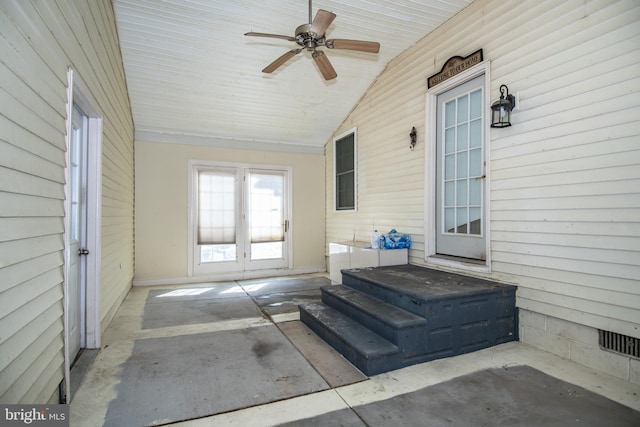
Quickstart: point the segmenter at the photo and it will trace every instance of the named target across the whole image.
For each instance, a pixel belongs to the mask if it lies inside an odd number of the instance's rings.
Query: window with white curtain
[[[201,170],[198,174],[198,244],[227,244],[236,242],[236,223],[235,219],[236,205],[236,173],[217,170]]]
[[[227,261],[237,261],[237,240],[236,219],[238,210],[237,189],[238,176],[236,170],[214,169],[200,169],[197,173],[197,241],[200,263]]]

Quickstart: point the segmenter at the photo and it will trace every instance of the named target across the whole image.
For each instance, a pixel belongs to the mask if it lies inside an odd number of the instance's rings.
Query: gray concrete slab
[[[337,420],[346,420],[344,425],[355,426],[445,426],[450,427],[487,426],[496,427],[505,426],[565,427],[571,425],[602,427],[636,427],[640,425],[640,412],[634,410],[573,384],[560,380],[528,366],[514,366],[482,370],[410,393],[404,394],[385,400],[352,408],[362,424],[358,424],[355,419],[340,411],[286,424],[290,426],[325,425],[342,425]]]
[[[227,320],[262,316],[261,312],[251,298],[243,293],[239,297],[236,292],[232,298],[227,294],[221,294],[219,290],[212,290],[197,294],[180,293],[174,290],[150,290],[145,303],[142,319],[142,329],[150,329],[174,326],[216,322]]]
[[[367,377],[335,350],[300,321],[290,321],[277,324],[278,327],[327,382],[333,388],[355,383],[366,380]]]
[[[352,409],[345,409],[343,410],[330,412],[316,417],[280,424],[277,426],[284,427],[303,427],[312,426],[325,427],[329,426],[336,427],[366,427],[367,425]],[[395,424],[399,427],[411,427],[407,425]],[[424,426],[429,426],[425,422]]]
[[[245,280],[237,282],[248,294],[255,297],[259,296],[268,295],[282,294],[294,292],[299,292],[303,290],[309,290],[318,289],[323,286],[331,285],[331,281],[326,276],[311,276],[307,277],[275,278]]]
[[[271,294],[260,295],[253,298],[255,303],[259,306],[262,312],[266,315],[270,317],[287,313],[291,313],[298,312],[298,306],[301,304],[307,304],[321,301],[321,291],[318,289],[309,289],[290,292],[278,292]]]
[[[311,276],[307,277],[281,278],[271,278],[256,280],[239,281],[238,284],[247,294],[251,296],[264,314],[270,318],[289,313],[298,313],[298,305],[315,302],[319,302],[321,298],[321,293],[320,288],[331,284],[330,280],[326,277],[322,276]]]
[[[92,365],[99,352],[99,349],[82,349],[70,370],[70,393],[68,392],[67,399],[72,399]]]
[[[116,398],[109,403],[104,426],[145,426],[195,418],[219,413],[328,389],[329,386],[275,326],[264,326],[237,330],[136,340],[131,355],[123,365],[116,390]]]
[[[309,295],[327,282],[320,276],[243,281],[238,283],[188,285],[157,288],[133,288],[103,336],[103,345],[78,389],[74,382],[75,396],[70,405],[71,427],[138,426],[189,419],[177,424],[190,427],[221,425],[261,427],[293,422],[292,426],[329,425],[405,425],[437,425],[438,416],[452,414],[450,425],[480,425],[488,419],[501,421],[505,412],[554,414],[563,397],[543,382],[548,376],[519,377],[511,382],[491,381],[473,376],[466,387],[456,381],[477,371],[496,370],[506,366],[528,365],[567,381],[564,393],[580,403],[586,394],[570,384],[580,384],[596,396],[605,395],[627,406],[600,406],[596,412],[611,414],[607,427],[623,425],[628,406],[640,410],[637,386],[519,343],[514,343],[410,367],[358,381],[348,376],[311,336],[307,336],[300,322],[278,323],[279,330],[259,312],[259,296],[268,304],[293,300],[299,295]],[[537,394],[551,393],[550,403],[541,398],[523,406],[531,397],[526,390],[537,390]],[[539,422],[515,425],[562,425],[553,418],[538,418]],[[590,424],[583,418],[563,424],[597,425],[602,416]],[[478,422],[462,424],[477,415]],[[145,313],[147,329],[140,329]],[[426,410],[436,422],[425,420]],[[505,421],[489,425],[511,425]],[[400,405],[406,409],[399,418]],[[579,414],[590,412],[573,408]],[[492,418],[484,412],[495,412]]]
[[[151,303],[155,302],[178,301],[184,301],[196,299],[208,299],[231,298],[239,297],[247,295],[241,287],[235,282],[218,282],[214,283],[191,285],[185,285],[168,288],[156,289],[151,288],[148,292],[153,298],[147,298],[146,302]]]

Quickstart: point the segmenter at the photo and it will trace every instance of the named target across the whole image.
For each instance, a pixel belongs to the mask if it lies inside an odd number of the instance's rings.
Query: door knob
[[[87,255],[89,254],[89,250],[84,248],[80,248],[78,251],[78,255]]]

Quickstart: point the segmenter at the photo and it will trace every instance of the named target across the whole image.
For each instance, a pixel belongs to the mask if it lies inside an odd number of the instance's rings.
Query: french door
[[[484,74],[438,95],[437,100],[436,163],[436,254],[479,260],[486,260],[485,186],[484,139],[485,132],[484,103]]]
[[[192,198],[194,207],[192,216],[193,240],[193,271],[196,275],[209,273],[236,272],[251,270],[287,268],[289,264],[289,209],[288,170],[261,168],[199,165],[193,167],[193,183]]]

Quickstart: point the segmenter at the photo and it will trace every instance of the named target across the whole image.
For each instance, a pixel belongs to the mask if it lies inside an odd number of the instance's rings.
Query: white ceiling
[[[113,0],[125,71],[135,125],[137,139],[173,142],[192,142],[216,145],[312,152],[322,152],[322,147],[389,62],[474,0],[316,0],[313,4],[313,16],[320,7],[338,15],[326,32],[326,37],[377,41],[381,44],[380,53],[374,54],[323,48],[338,74],[336,79],[325,82],[307,50],[296,56],[272,74],[263,74],[261,70],[286,51],[298,47],[295,43],[279,39],[243,36],[250,31],[293,36],[297,26],[308,23],[308,2],[304,0]]]

